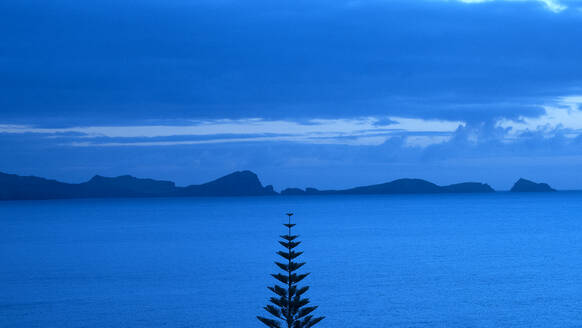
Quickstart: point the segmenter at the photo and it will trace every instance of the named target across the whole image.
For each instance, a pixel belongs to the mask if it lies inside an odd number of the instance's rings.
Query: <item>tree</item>
[[[276,285],[267,288],[276,295],[270,298],[270,304],[263,308],[277,319],[274,319],[257,316],[260,321],[270,328],[282,328],[285,324],[289,328],[310,328],[325,318],[323,317],[313,317],[312,312],[317,309],[317,306],[307,306],[310,299],[302,297],[309,288],[308,286],[299,288],[297,284],[310,274],[309,273],[301,274],[295,272],[306,263],[293,261],[303,253],[294,251],[301,241],[296,241],[297,235],[291,235],[291,228],[296,225],[291,223],[291,217],[294,213],[286,213],[289,219],[289,223],[283,225],[289,229],[288,234],[279,236],[284,240],[278,242],[287,250],[276,253],[287,261],[274,263],[285,273],[271,274],[274,278],[283,284],[283,286]]]

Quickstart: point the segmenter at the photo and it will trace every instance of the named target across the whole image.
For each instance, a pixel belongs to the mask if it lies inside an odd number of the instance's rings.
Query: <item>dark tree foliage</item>
[[[282,284],[267,288],[276,295],[270,298],[270,304],[263,308],[272,315],[275,319],[268,318],[257,316],[260,321],[270,328],[280,328],[284,327],[293,328],[311,327],[325,318],[323,317],[315,317],[311,314],[318,306],[307,306],[310,299],[302,297],[309,288],[308,286],[300,287],[297,284],[305,278],[309,273],[299,274],[296,271],[303,266],[306,262],[295,262],[295,259],[300,256],[303,252],[297,252],[293,250],[301,243],[297,240],[298,235],[291,235],[291,228],[296,225],[291,223],[291,219],[292,213],[287,213],[289,220],[289,224],[284,224],[288,229],[288,234],[280,236],[283,240],[279,242],[286,250],[277,252],[285,261],[274,263],[284,272],[271,275]]]

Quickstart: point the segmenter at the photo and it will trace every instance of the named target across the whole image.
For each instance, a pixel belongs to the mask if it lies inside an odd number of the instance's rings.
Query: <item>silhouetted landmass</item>
[[[256,174],[250,171],[238,171],[203,184],[180,187],[176,186],[174,182],[139,178],[127,175],[116,177],[105,177],[97,175],[88,181],[80,184],[65,183],[38,177],[0,173],[0,200],[66,199],[71,198],[111,198],[134,197],[213,197],[258,196],[279,195],[271,185],[263,186]],[[353,195],[376,194],[425,194],[448,193],[487,193],[496,192],[488,184],[471,182],[440,186],[422,179],[400,179],[385,183],[339,190],[320,190],[313,188],[300,189],[296,188],[288,188],[279,193],[286,196],[305,195]],[[536,183],[523,179],[519,179],[512,188],[511,192],[546,192],[555,190],[545,183]]]
[[[513,192],[555,192],[556,190],[550,187],[548,184],[544,183],[536,183],[526,179],[520,178],[513,186],[510,191]]]
[[[59,181],[30,176],[20,176],[12,174],[0,173],[0,200],[64,199],[75,198],[110,198],[133,197],[172,197],[217,196],[248,196],[277,195],[272,186],[263,187],[256,174],[249,171],[239,171],[204,184],[177,188],[173,182],[137,178],[127,175],[111,178],[97,175],[87,182],[76,184],[63,183]]]
[[[490,186],[486,184],[469,182],[444,186],[439,186],[426,180],[416,179],[400,179],[385,183],[342,190],[319,190],[312,188],[308,188],[304,190],[297,188],[289,188],[282,191],[281,195],[340,195],[351,194],[355,195],[362,194],[415,194],[426,193],[430,194],[435,193],[484,193],[495,192]]]
[[[116,177],[105,177],[97,175],[87,182],[79,184],[81,188],[81,193],[85,197],[142,197],[155,196],[169,194],[175,191],[176,187],[174,183],[170,181],[162,181],[150,179],[142,179],[127,175]]]
[[[173,195],[180,196],[253,196],[276,195],[276,193],[271,185],[264,187],[261,183],[256,174],[250,171],[238,171],[228,175],[207,183],[199,185],[193,185],[178,189]]]
[[[467,182],[465,183],[459,183],[441,187],[447,192],[454,193],[484,193],[495,192],[495,190],[487,184],[483,183],[471,182]]]
[[[21,176],[10,174],[0,173],[0,200],[7,200],[32,199],[48,199],[69,198],[77,192],[79,191],[78,185],[64,183],[53,180],[30,176]]]
[[[437,193],[442,191],[437,185],[425,180],[417,179],[400,179],[381,184],[359,187],[337,191],[338,194],[382,194],[405,193]]]

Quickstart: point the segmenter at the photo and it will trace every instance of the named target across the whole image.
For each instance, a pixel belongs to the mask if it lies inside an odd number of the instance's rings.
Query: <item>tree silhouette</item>
[[[308,298],[302,298],[303,294],[309,289],[308,285],[300,288],[296,285],[310,273],[300,274],[294,273],[306,263],[293,261],[303,253],[292,250],[299,245],[301,241],[295,241],[298,235],[291,235],[291,228],[296,225],[291,223],[291,217],[294,213],[286,213],[289,219],[289,223],[284,225],[288,230],[288,234],[279,236],[285,240],[278,242],[287,250],[276,253],[285,259],[284,263],[274,262],[284,272],[271,275],[285,286],[274,285],[273,287],[268,287],[276,296],[270,298],[271,303],[263,308],[277,319],[273,319],[257,316],[260,321],[270,328],[282,328],[286,324],[288,328],[296,328],[311,327],[325,318],[319,317],[314,318],[311,314],[318,306],[305,306],[310,303]]]

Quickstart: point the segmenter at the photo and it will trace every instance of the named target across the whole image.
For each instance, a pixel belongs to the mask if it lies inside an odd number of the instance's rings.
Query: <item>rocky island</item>
[[[544,183],[536,183],[532,181],[526,179],[520,178],[513,186],[510,191],[513,192],[555,192],[556,190],[550,187],[548,184]]]

